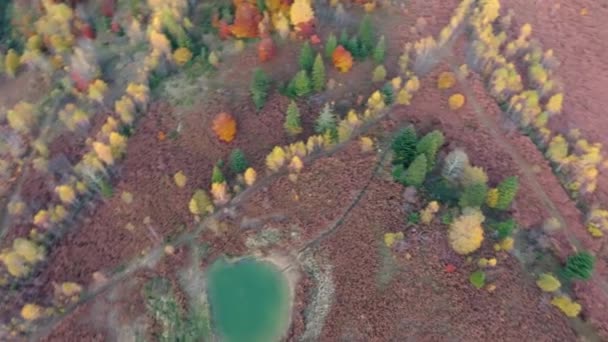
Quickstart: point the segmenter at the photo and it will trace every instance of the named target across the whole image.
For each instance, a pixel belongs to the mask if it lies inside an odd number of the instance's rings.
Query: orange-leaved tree
[[[212,128],[214,132],[220,140],[227,142],[231,142],[234,138],[236,134],[236,122],[232,116],[225,112],[221,112],[223,113],[218,114],[214,120]]]
[[[237,38],[254,38],[259,35],[258,28],[258,24],[263,18],[255,5],[245,1],[238,1],[240,2],[235,2],[236,6],[235,19],[233,25],[231,25],[231,33]]]
[[[353,62],[352,56],[350,52],[343,47],[344,46],[339,45],[334,51],[332,57],[334,65],[340,72],[347,72],[351,69]]]

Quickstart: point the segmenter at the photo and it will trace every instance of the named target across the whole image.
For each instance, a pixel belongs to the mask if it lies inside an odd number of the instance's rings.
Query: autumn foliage
[[[258,56],[260,61],[262,62],[269,61],[276,53],[276,48],[272,38],[268,37],[266,37],[262,39],[258,45]]]
[[[343,46],[339,45],[334,51],[332,55],[333,62],[335,67],[341,72],[348,72],[351,68],[353,63],[353,59],[351,53],[344,48]]]
[[[228,143],[232,141],[236,134],[236,122],[232,116],[225,112],[221,112],[223,113],[218,114],[214,120],[212,128],[218,139]]]
[[[230,26],[230,32],[237,38],[256,38],[259,34],[258,25],[262,18],[262,17],[256,6],[246,1],[239,1],[236,6],[235,19],[233,25]]]

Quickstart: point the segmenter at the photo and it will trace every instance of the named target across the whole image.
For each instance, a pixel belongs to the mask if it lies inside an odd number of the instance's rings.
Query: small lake
[[[290,297],[288,281],[278,268],[272,263],[252,258],[245,258],[232,262],[221,257],[211,265],[207,274],[207,288],[214,330],[224,342],[270,342],[280,339],[286,330],[290,314]]]

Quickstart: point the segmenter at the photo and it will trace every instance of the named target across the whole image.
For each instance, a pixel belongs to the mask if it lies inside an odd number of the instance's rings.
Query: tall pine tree
[[[337,39],[334,33],[332,31],[328,37],[325,46],[325,56],[328,58],[332,58],[333,53],[336,48],[338,44]]]
[[[330,104],[326,103],[323,108],[321,112],[315,122],[315,132],[321,134],[325,133],[327,131],[335,130],[337,127],[337,121],[336,116]]]
[[[407,127],[401,130],[396,136],[392,143],[393,157],[393,165],[402,165],[406,168],[409,166],[416,156],[416,152],[417,138],[416,132],[412,125]]]
[[[270,81],[268,77],[263,70],[259,68],[255,70],[251,85],[250,86],[250,91],[252,99],[255,105],[257,110],[260,110],[264,105],[267,99],[269,87],[270,87]]]
[[[358,36],[361,43],[362,48],[369,52],[373,51],[375,44],[375,33],[372,24],[370,16],[366,15],[361,22],[359,28]]]
[[[229,157],[230,167],[231,169],[235,174],[239,174],[245,172],[245,171],[248,167],[248,163],[242,150],[237,148],[232,151]]]
[[[497,186],[498,192],[498,200],[496,206],[497,209],[502,210],[507,210],[510,206],[517,192],[519,185],[517,176],[512,176],[505,179]]]
[[[292,84],[290,84],[290,88],[295,96],[302,97],[309,95],[311,91],[311,85],[310,80],[305,70],[300,70],[295,76],[292,81]]]
[[[325,87],[326,79],[325,68],[323,60],[319,52],[316,57],[313,65],[312,74],[312,84],[314,91],[318,92],[322,91]]]
[[[347,46],[349,39],[346,29],[342,29],[341,33],[338,40],[338,45],[345,47]]]
[[[373,51],[373,58],[376,64],[383,64],[385,59],[386,49],[385,42],[385,38],[386,37],[382,36],[376,45]]]
[[[286,119],[284,125],[286,131],[290,136],[294,136],[302,132],[299,109],[294,101],[291,101],[288,107],[286,115]]]
[[[299,58],[299,64],[301,68],[307,72],[311,72],[313,66],[314,60],[314,53],[310,44],[307,40],[302,46]]]

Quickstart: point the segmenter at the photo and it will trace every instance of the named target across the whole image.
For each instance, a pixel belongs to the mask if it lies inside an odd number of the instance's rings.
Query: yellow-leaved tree
[[[55,187],[55,191],[63,203],[69,204],[73,203],[76,198],[76,194],[72,186],[71,186],[67,184],[66,184]]]
[[[14,106],[13,109],[9,110],[7,114],[7,119],[9,124],[11,128],[20,133],[27,134],[32,130],[36,123],[36,117],[34,113],[35,109],[33,105],[27,102],[21,101]]]
[[[106,83],[103,80],[99,79],[94,80],[89,86],[88,91],[88,96],[90,99],[99,103],[103,103],[103,99],[105,94],[106,93],[108,88]]]
[[[253,168],[250,167],[245,171],[244,176],[244,180],[246,185],[249,186],[253,185],[255,182],[257,177],[257,173],[256,172]]]
[[[275,146],[271,152],[266,158],[266,164],[268,168],[272,171],[277,171],[284,165],[285,161],[285,151],[279,146]]]
[[[290,11],[290,16],[291,22],[293,26],[298,27],[298,25],[308,23],[314,19],[314,12],[312,8],[310,0],[295,0],[291,6]]]
[[[483,229],[481,225],[485,218],[481,211],[477,209],[465,208],[462,215],[455,220],[451,225],[449,231],[448,236],[450,244],[456,253],[464,255],[470,254],[480,248],[484,238],[483,233]]]
[[[189,203],[189,208],[190,212],[194,215],[204,215],[213,212],[214,209],[213,204],[209,198],[209,197],[205,191],[201,189],[197,189],[191,199]]]

